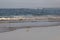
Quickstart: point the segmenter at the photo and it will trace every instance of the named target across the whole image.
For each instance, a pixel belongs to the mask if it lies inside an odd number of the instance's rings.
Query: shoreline
[[[52,16],[54,15],[50,16],[52,15],[48,15],[46,16],[30,16],[24,17],[26,16],[21,16],[11,17],[13,18],[8,17],[4,18],[6,17],[2,17],[1,16],[0,21],[46,21],[50,22],[48,21],[53,22],[57,22],[55,21],[60,22],[60,16]]]
[[[60,24],[60,22],[22,22],[24,23],[20,22],[22,23],[0,23],[0,27],[33,27],[31,26],[35,27],[39,26],[37,27],[43,27],[54,26],[59,26]]]
[[[55,25],[51,26],[42,26],[44,27],[40,26],[35,27],[37,26],[28,26],[16,27],[0,27],[0,33],[9,32],[16,30],[26,29],[29,30],[27,29],[38,28],[48,28],[46,29],[51,28],[57,28],[59,26],[60,28],[60,25]]]

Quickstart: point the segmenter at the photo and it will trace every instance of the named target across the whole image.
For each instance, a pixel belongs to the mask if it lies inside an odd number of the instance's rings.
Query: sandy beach
[[[51,26],[53,27],[42,27],[32,28],[26,29],[28,28],[22,29],[18,29],[13,31],[2,33],[0,33],[0,40],[60,40],[60,26],[53,26],[55,27]],[[30,31],[27,31],[28,30]]]
[[[5,23],[0,23],[0,40],[60,40],[60,22],[31,22],[33,23],[29,22],[28,23],[24,22],[26,23],[9,23],[11,24]],[[57,24],[58,24],[58,25],[57,26]],[[43,27],[43,25],[44,25],[44,26]],[[46,25],[47,25],[47,26],[46,27]],[[54,26],[53,27],[53,25],[54,25]],[[29,27],[26,27],[27,26]],[[19,29],[19,27],[20,27],[20,28]]]
[[[20,18],[19,21],[16,21],[15,19],[14,20],[5,20],[6,18],[2,20],[0,20],[0,40],[60,40],[60,22],[59,21],[60,21],[59,17],[56,18],[56,17],[52,17],[52,16],[48,17],[46,16],[46,17],[41,17],[41,18],[39,17],[39,18],[38,17],[35,18],[34,20],[34,17],[31,20],[30,19],[25,19],[23,21],[27,21],[27,22],[18,22],[21,21]],[[38,20],[37,22],[34,21]],[[38,19],[36,19],[36,18],[38,18]],[[42,19],[43,21],[41,21]],[[40,18],[40,19],[39,18]],[[33,21],[32,21],[33,20]],[[39,20],[40,20],[40,21]],[[17,23],[16,22],[17,22]]]

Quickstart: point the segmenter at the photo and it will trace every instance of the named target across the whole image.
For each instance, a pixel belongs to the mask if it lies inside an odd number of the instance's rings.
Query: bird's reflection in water
[[[14,27],[0,27],[0,33],[7,32],[13,31],[17,29]]]
[[[22,29],[26,28],[26,32],[29,32],[29,28],[40,27],[51,27],[60,25],[60,22],[35,22],[31,23],[27,22],[29,23],[10,23],[12,24],[5,23],[7,24],[3,23],[5,24],[0,24],[1,28],[0,26],[0,33],[13,31],[17,29]]]
[[[26,32],[29,32],[29,28],[31,27],[0,27],[0,33],[8,32],[13,31],[19,29],[26,28],[27,29]]]
[[[35,27],[36,29],[36,26],[26,26],[27,27],[0,27],[0,33],[8,32],[13,31],[19,29],[24,29],[25,28],[27,33],[28,32],[30,31],[30,28],[34,28]],[[37,27],[41,27],[39,26],[37,26]]]
[[[27,29],[26,32],[27,32],[31,31],[29,29],[32,27],[28,26],[25,28]]]
[[[34,28],[35,27],[0,27],[0,33],[8,32],[13,31],[19,29],[24,29],[25,28],[27,33],[28,32],[30,31],[30,28]]]

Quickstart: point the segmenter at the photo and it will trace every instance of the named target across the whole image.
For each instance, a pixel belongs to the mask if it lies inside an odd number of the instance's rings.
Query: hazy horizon
[[[60,8],[60,0],[0,0],[0,8]]]

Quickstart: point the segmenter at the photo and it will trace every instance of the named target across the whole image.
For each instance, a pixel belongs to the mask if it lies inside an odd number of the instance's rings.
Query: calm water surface
[[[41,26],[39,27],[44,26],[56,25],[54,26],[59,25],[60,25],[60,22],[23,22],[19,23],[0,23],[0,27],[19,27],[30,26]]]

